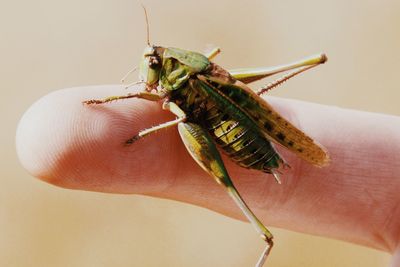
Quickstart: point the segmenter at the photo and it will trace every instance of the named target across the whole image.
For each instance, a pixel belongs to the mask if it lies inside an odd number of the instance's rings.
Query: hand
[[[238,189],[257,216],[266,224],[303,232],[340,239],[383,250],[395,254],[393,266],[400,266],[399,246],[400,232],[400,117],[349,110],[291,100],[268,97],[268,101],[283,115],[326,147],[331,157],[331,165],[321,169],[314,167],[292,155],[283,149],[279,149],[292,168],[283,175],[283,185],[276,184],[272,176],[238,167],[225,157],[226,166]],[[17,134],[17,149],[22,164],[34,176],[61,187],[115,193],[135,193],[173,199],[202,206],[239,219],[244,219],[239,210],[220,186],[191,159],[180,140],[176,129],[163,130],[141,140],[129,147],[123,146],[124,142],[145,128],[173,119],[172,115],[162,110],[160,104],[137,99],[126,100],[93,106],[83,105],[84,100],[128,93],[120,86],[98,86],[57,91],[42,98],[29,109],[21,120]]]

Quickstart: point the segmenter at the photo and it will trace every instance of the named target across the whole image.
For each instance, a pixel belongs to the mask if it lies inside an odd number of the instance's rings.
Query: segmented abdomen
[[[279,157],[268,140],[267,140],[254,130],[241,125],[240,121],[232,119],[228,114],[216,109],[210,109],[207,113],[204,123],[216,142],[225,152],[229,157],[243,167],[270,172],[270,168],[277,168],[279,165],[278,161]]]
[[[282,160],[276,152],[269,141],[258,131],[256,126],[250,127],[251,122],[240,110],[234,109],[229,101],[210,95],[205,94],[198,86],[188,86],[173,93],[171,100],[178,104],[184,110],[188,116],[188,120],[201,125],[208,130],[210,134],[218,145],[231,159],[241,166],[247,168],[260,170],[269,173],[271,169],[278,168]]]

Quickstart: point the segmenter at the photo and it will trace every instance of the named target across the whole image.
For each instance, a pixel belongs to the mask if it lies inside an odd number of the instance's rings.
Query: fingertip
[[[154,157],[154,153],[163,148],[150,145],[145,141],[130,149],[126,149],[122,144],[139,130],[144,128],[147,123],[164,119],[159,105],[139,100],[123,101],[102,105],[83,105],[82,101],[94,98],[101,98],[112,95],[127,94],[121,86],[94,86],[59,90],[42,97],[29,108],[22,117],[17,128],[16,139],[16,147],[19,159],[24,168],[32,175],[52,184],[64,187],[100,191],[114,191],[118,192],[133,190],[125,183],[135,184],[127,179],[145,172],[146,164],[139,164],[133,168],[131,163],[137,161],[142,157],[144,162],[150,162],[147,157]],[[149,146],[150,154],[139,153]]]
[[[59,110],[61,109],[64,104],[61,100],[63,92],[64,91],[60,90],[47,95],[39,99],[33,104],[28,109],[23,115],[18,125],[16,135],[16,148],[19,159],[24,168],[31,174],[44,180],[50,180],[49,170],[50,170],[55,162],[55,160],[50,156],[49,151],[52,151],[58,139],[63,138],[59,135],[65,134],[65,130],[59,128],[66,125],[58,123],[60,118]],[[53,130],[56,128],[61,130],[57,132]]]

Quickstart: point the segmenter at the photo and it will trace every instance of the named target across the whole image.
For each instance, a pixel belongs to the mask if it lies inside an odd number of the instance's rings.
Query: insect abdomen
[[[215,108],[208,111],[204,119],[204,123],[216,142],[233,161],[246,168],[261,170],[269,173],[272,168],[279,168],[280,158],[268,140],[267,140],[255,130],[245,126],[238,120],[231,118],[229,114],[225,113]]]
[[[219,147],[234,161],[241,166],[247,168],[260,170],[269,173],[271,169],[278,168],[282,161],[268,140],[258,131],[256,127],[249,127],[249,122],[245,115],[239,113],[242,113],[236,110],[225,100],[205,94],[198,86],[187,86],[174,92],[171,100],[175,101],[187,114],[190,120],[201,125],[207,129]]]

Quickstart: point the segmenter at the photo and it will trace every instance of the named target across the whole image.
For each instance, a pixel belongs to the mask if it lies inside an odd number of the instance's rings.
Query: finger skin
[[[398,245],[400,234],[400,117],[344,109],[291,100],[268,97],[268,101],[284,116],[328,149],[332,161],[328,167],[316,168],[290,154],[283,149],[278,148],[292,168],[284,173],[282,185],[277,185],[271,175],[240,168],[224,157],[229,172],[235,184],[249,205],[265,224],[307,233],[336,238],[394,253]],[[172,115],[161,109],[160,103],[133,99],[92,106],[83,105],[81,101],[128,93],[120,85],[107,85],[60,90],[41,98],[24,114],[17,131],[17,150],[21,163],[32,175],[52,184],[66,188],[114,193],[134,193],[172,199],[199,205],[236,218],[244,219],[239,210],[221,187],[214,182],[190,157],[182,144],[175,128],[163,130],[139,141],[128,147],[124,146],[124,142],[145,128],[173,119]]]

